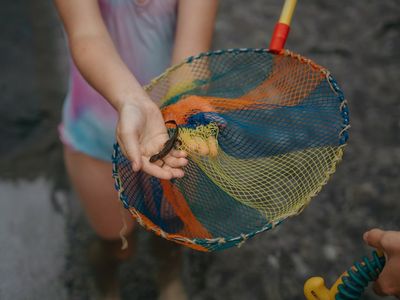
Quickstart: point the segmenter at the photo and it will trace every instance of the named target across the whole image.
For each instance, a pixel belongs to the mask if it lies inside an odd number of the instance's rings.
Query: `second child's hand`
[[[150,158],[161,151],[169,137],[161,112],[155,104],[150,101],[142,101],[139,105],[135,103],[124,104],[119,110],[119,118],[116,132],[117,140],[123,153],[132,163],[132,167],[135,172],[141,170],[148,174],[161,179],[166,179],[179,178],[185,176],[182,168],[188,163],[185,152],[172,149],[163,159],[163,161],[150,162]]]
[[[372,229],[364,234],[364,239],[367,244],[385,253],[386,259],[386,264],[378,279],[374,284],[374,290],[378,295],[385,296],[389,295],[394,296],[400,299],[400,231],[385,231],[378,229]]]

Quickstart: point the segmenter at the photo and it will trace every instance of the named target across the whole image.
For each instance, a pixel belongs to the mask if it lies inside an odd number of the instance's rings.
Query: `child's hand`
[[[132,163],[133,170],[136,171],[142,170],[148,174],[163,179],[179,178],[184,176],[184,172],[181,168],[187,164],[186,153],[182,151],[172,150],[164,159],[165,165],[161,160],[150,164],[149,158],[160,151],[169,137],[165,125],[164,120],[158,107],[152,102],[147,101],[140,104],[132,103],[123,105],[119,110],[119,118],[116,131],[116,137],[123,153]]]
[[[386,255],[387,260],[384,268],[374,286],[375,292],[379,295],[389,295],[398,297],[400,300],[400,231],[383,231],[379,229],[374,229],[364,233],[364,239],[367,244],[379,250],[383,251]]]

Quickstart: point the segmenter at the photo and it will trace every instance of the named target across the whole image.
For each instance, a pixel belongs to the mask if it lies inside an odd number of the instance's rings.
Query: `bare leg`
[[[89,222],[97,234],[102,238],[108,240],[118,240],[120,231],[123,225],[121,210],[121,205],[117,193],[114,188],[113,180],[111,176],[112,172],[112,167],[111,163],[96,159],[82,153],[71,150],[65,147],[64,152],[65,161],[68,173],[74,188],[78,195],[83,206]],[[124,209],[123,213],[128,228],[127,235],[132,231],[134,223],[128,212]]]
[[[158,275],[159,295],[158,300],[187,300],[187,296],[182,281],[182,246],[166,240],[154,235],[151,237],[152,251],[155,259],[158,265]]]
[[[118,270],[120,263],[133,255],[135,250],[135,237],[131,234],[134,223],[132,218],[126,210],[122,209],[111,175],[112,168],[111,163],[95,159],[82,153],[71,150],[65,147],[64,152],[65,162],[70,179],[75,190],[82,204],[89,222],[97,234],[101,238],[92,242],[87,249],[87,256],[92,272],[93,279],[102,298],[100,299],[115,300],[119,299],[119,291]],[[120,237],[120,232],[123,227],[123,218],[125,219],[127,227],[126,236],[128,243],[128,249],[124,250],[121,249],[122,243]]]

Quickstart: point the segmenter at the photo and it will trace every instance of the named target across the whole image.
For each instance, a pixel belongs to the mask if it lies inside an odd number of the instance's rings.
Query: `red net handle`
[[[274,53],[279,53],[283,49],[290,30],[290,26],[291,20],[298,0],[285,0],[285,2],[281,14],[280,18],[278,22],[275,26],[273,34],[269,46],[269,50]]]

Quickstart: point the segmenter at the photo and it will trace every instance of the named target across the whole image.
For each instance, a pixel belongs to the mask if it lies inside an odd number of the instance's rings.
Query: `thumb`
[[[139,141],[139,137],[137,133],[132,131],[130,132],[124,132],[120,133],[119,139],[120,141],[119,142],[123,149],[127,158],[132,162],[132,167],[135,172],[139,171],[141,169],[142,165],[141,153],[140,148]]]
[[[381,241],[385,233],[385,231],[378,229],[372,229],[372,230],[365,232],[363,236],[364,241],[370,246],[382,251],[383,249]]]

